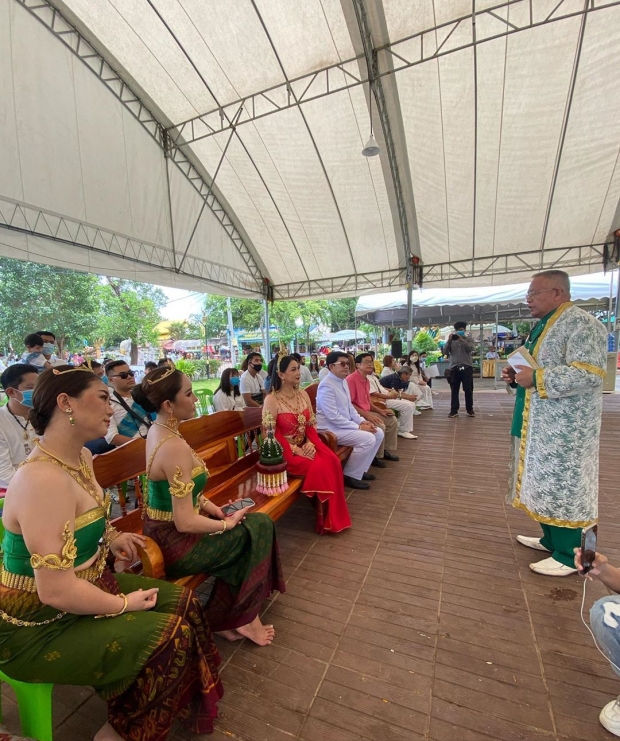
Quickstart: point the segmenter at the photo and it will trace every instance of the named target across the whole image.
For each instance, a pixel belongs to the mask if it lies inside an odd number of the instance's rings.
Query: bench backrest
[[[315,383],[304,389],[308,395],[310,399],[313,409],[316,413],[316,398],[319,384]]]

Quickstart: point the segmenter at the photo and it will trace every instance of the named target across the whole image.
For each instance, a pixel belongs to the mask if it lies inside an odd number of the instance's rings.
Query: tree
[[[131,352],[131,364],[137,364],[138,346],[156,342],[158,338],[154,328],[161,321],[160,310],[166,303],[166,297],[162,290],[153,286],[115,278],[107,278],[105,283],[97,288],[101,309],[98,326],[98,336],[107,344],[118,344],[125,339],[130,339],[132,343]]]
[[[59,354],[68,347],[83,347],[85,342],[91,337],[97,325],[99,308],[98,296],[99,278],[95,275],[19,260],[0,258],[0,339],[2,343],[18,352],[23,350],[23,338],[29,333],[39,330],[49,330],[56,335]]]
[[[339,331],[345,329],[352,329],[355,325],[355,311],[357,303],[357,298],[345,298],[343,299],[334,299],[323,302],[326,304],[327,322],[333,332]]]
[[[426,352],[431,352],[437,349],[438,345],[435,339],[426,331],[420,331],[415,336],[411,347],[419,353]]]

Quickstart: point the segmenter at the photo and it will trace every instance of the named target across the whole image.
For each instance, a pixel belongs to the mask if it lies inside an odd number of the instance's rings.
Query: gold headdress
[[[288,352],[282,343],[280,343],[280,350],[277,357],[277,370],[280,371],[280,367],[281,363],[282,360],[290,354]]]
[[[149,385],[153,385],[158,383],[167,378],[171,375],[176,371],[176,367],[170,367],[160,376],[156,379],[152,379],[146,378],[144,382]],[[155,371],[151,371],[151,373],[153,372]]]
[[[53,368],[53,375],[60,375],[76,371],[84,371],[92,373],[93,372],[91,368],[83,366],[78,366],[74,367],[71,367],[67,369],[63,370],[58,370],[57,368]]]

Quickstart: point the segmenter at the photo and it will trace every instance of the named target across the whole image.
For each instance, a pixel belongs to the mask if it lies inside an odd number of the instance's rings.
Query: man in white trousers
[[[353,451],[344,468],[345,485],[357,489],[369,489],[368,480],[374,480],[375,476],[367,472],[383,441],[384,435],[383,430],[363,419],[353,407],[346,380],[349,370],[348,356],[343,352],[333,351],[326,356],[326,366],[329,371],[327,375],[320,383],[317,391],[316,404],[317,430],[329,430],[336,435],[339,445],[353,446]]]

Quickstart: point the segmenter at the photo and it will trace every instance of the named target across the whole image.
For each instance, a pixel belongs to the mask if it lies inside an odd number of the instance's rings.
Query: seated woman
[[[337,455],[321,441],[315,427],[315,419],[310,400],[306,392],[298,388],[301,376],[298,362],[290,355],[275,360],[271,378],[271,392],[267,397],[264,404],[263,422],[265,427],[275,422],[275,437],[281,443],[290,474],[304,477],[302,492],[308,496],[317,498],[316,531],[321,534],[339,532],[351,526],[351,522],[344,494],[344,480],[341,463]]]
[[[433,409],[433,403],[432,392],[420,365],[419,356],[418,351],[412,351],[409,356],[409,365],[412,371],[410,382],[412,386],[408,392],[419,396],[417,403],[418,409]]]
[[[168,583],[128,574],[113,574],[106,564],[109,554],[126,566],[137,559],[137,546],[145,544],[142,536],[118,532],[109,525],[109,505],[94,477],[91,454],[83,448],[84,441],[105,435],[112,413],[107,387],[88,369],[65,366],[51,368],[40,375],[34,393],[30,421],[41,439],[10,482],[4,505],[3,565],[0,574],[0,652],[3,672],[19,681],[93,686],[108,705],[108,721],[94,737],[98,741],[166,739],[177,716],[195,733],[211,733],[222,689],[216,669],[220,659],[199,601],[191,591]]]
[[[391,355],[384,355],[383,362],[383,368],[380,375],[381,378],[396,372],[396,367],[395,358]]]
[[[226,368],[222,373],[220,383],[213,396],[213,404],[216,412],[223,411],[243,411],[246,407],[245,401],[239,390],[240,378],[237,368]]]
[[[309,369],[312,377],[315,381],[318,379],[321,368],[320,363],[319,365],[318,357],[316,353],[312,353],[310,359]]]
[[[147,436],[147,475],[148,481],[143,532],[154,540],[162,550],[167,576],[174,579],[193,574],[207,574],[217,577],[206,610],[212,628],[231,641],[247,637],[259,645],[269,645],[274,637],[274,626],[261,624],[259,613],[264,601],[274,590],[285,591],[273,521],[265,514],[247,514],[247,510],[240,510],[228,517],[202,494],[208,474],[203,462],[186,443],[178,429],[179,421],[193,418],[196,399],[190,379],[179,370],[158,368],[147,375],[140,384],[132,389],[133,398],[146,410],[156,412],[157,416]]]

